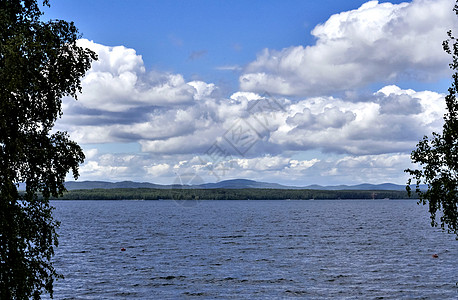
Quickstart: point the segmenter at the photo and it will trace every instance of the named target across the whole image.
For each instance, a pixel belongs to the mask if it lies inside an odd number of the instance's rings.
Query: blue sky
[[[84,38],[109,46],[122,45],[136,50],[143,58],[146,67],[158,70],[183,74],[186,78],[228,84],[228,94],[238,87],[238,78],[229,72],[217,68],[232,66],[243,66],[254,60],[257,54],[265,48],[280,49],[294,45],[306,45],[314,43],[314,38],[309,32],[318,24],[326,21],[330,15],[343,11],[357,8],[366,1],[338,1],[332,0],[310,1],[156,1],[83,1],[55,1],[46,12],[47,18],[58,18],[75,21]]]
[[[409,154],[421,136],[440,129],[444,94],[449,84],[448,58],[441,49],[441,42],[446,36],[446,30],[458,27],[452,9],[453,1],[345,1],[327,0],[323,1],[54,1],[45,11],[44,18],[73,20],[83,35],[80,44],[99,53],[99,59],[83,80],[83,92],[78,101],[64,98],[64,115],[56,127],[67,132],[84,148],[87,158],[81,169],[81,180],[127,180],[172,183],[177,174],[196,173],[206,181],[242,178],[298,185],[319,184],[345,184],[393,182],[403,184],[406,178],[402,171],[409,166]],[[268,125],[257,128],[253,146],[242,152],[227,140],[227,134],[239,121],[251,124],[266,117],[265,112],[249,113],[249,108],[260,102],[278,104],[279,109],[269,112]],[[216,157],[215,149],[223,150],[224,155]]]

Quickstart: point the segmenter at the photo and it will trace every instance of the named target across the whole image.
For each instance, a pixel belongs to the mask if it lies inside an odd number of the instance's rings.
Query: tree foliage
[[[92,189],[70,190],[58,199],[77,200],[157,200],[162,199],[185,200],[192,200],[196,199],[205,200],[287,200],[305,200],[314,199],[318,200],[327,199],[383,199],[387,198],[394,199],[405,199],[407,195],[406,191],[373,190],[321,190],[299,189],[260,189],[256,188],[230,189],[219,188],[215,189],[196,189],[192,188],[188,189],[177,188],[167,189],[139,188],[117,188],[113,189]]]
[[[67,96],[75,97],[81,89],[80,79],[89,68],[92,60],[97,58],[92,51],[77,46],[76,41],[80,37],[74,23],[58,20],[45,22],[41,20],[40,4],[35,0],[0,0],[0,257],[0,299],[39,299],[42,292],[52,293],[54,279],[58,276],[51,261],[57,241],[56,228],[59,224],[52,218],[52,209],[49,204],[48,197],[61,195],[65,189],[63,184],[67,173],[72,170],[74,177],[78,178],[78,165],[85,159],[81,149],[75,142],[70,140],[66,132],[52,132],[53,124],[62,115],[61,107],[62,97]],[[26,182],[26,192],[19,195],[16,187],[19,182]],[[42,5],[50,5],[45,0]],[[42,197],[38,198],[38,192]]]
[[[414,179],[416,183],[416,191],[419,195],[420,199],[419,203],[425,204],[429,202],[429,211],[431,215],[431,226],[438,226],[436,219],[436,215],[437,211],[442,211],[440,218],[440,224],[441,228],[451,233],[455,233],[458,238],[458,102],[456,97],[458,92],[458,41],[449,30],[447,40],[443,42],[443,47],[445,51],[453,57],[449,67],[454,71],[451,86],[448,90],[448,94],[445,98],[447,112],[444,116],[443,134],[433,133],[431,140],[426,136],[417,144],[417,148],[412,152],[411,157],[413,163],[419,164],[422,169],[409,169],[405,170],[413,177],[408,180],[407,190],[410,194],[410,184]],[[422,183],[427,184],[428,188],[426,191],[421,191],[419,185]],[[453,9],[458,16],[458,3]]]

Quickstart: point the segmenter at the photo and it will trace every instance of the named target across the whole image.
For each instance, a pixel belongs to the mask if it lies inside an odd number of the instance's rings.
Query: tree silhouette
[[[441,228],[457,235],[458,239],[458,102],[456,97],[458,92],[458,41],[449,30],[447,40],[443,42],[444,51],[452,56],[452,61],[449,66],[454,72],[452,76],[452,83],[445,98],[447,112],[444,116],[443,134],[433,133],[431,140],[426,136],[417,144],[417,148],[412,152],[411,157],[413,163],[418,163],[421,169],[409,169],[405,170],[413,177],[408,180],[407,189],[410,195],[411,190],[410,185],[413,179],[416,183],[416,191],[420,198],[419,203],[425,204],[429,202],[429,211],[431,215],[431,226],[438,226],[436,219],[437,210],[442,211],[440,218],[440,224]],[[421,191],[419,185],[423,183],[429,187],[426,191]],[[458,0],[453,9],[458,16]]]
[[[66,132],[51,132],[55,122],[61,115],[61,99],[65,96],[75,97],[81,89],[80,79],[89,68],[92,60],[96,58],[95,53],[77,46],[78,32],[73,23],[60,20],[44,22],[40,20],[42,13],[36,0],[0,0],[0,217],[0,299],[39,299],[43,291],[52,294],[54,279],[58,276],[51,261],[57,241],[56,228],[59,224],[52,218],[52,210],[48,200],[50,196],[59,196],[64,190],[64,179],[71,168],[75,179],[78,177],[78,166],[85,158],[80,146],[70,140]],[[17,189],[20,182],[26,183],[26,190],[24,194],[19,195]],[[42,5],[50,4],[45,0]]]

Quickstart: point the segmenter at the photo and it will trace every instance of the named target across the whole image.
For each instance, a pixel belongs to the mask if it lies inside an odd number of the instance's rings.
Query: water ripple
[[[424,207],[418,207],[414,201],[347,201],[201,201],[197,207],[181,207],[170,201],[55,201],[56,216],[62,223],[60,230],[60,245],[56,251],[55,266],[66,277],[55,284],[55,299],[175,299],[180,298],[211,299],[296,298],[317,299],[458,299],[458,289],[455,284],[458,277],[458,247],[455,238],[429,226],[429,217]]]

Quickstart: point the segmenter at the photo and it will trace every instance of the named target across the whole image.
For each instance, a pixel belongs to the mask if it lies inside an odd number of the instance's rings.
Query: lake
[[[278,299],[293,298],[318,299],[456,299],[458,295],[458,242],[453,235],[431,227],[427,207],[417,205],[415,200],[337,200],[301,201],[202,201],[188,204],[171,201],[52,201],[56,219],[61,221],[59,245],[54,258],[56,269],[66,277],[55,283],[55,299]]]

